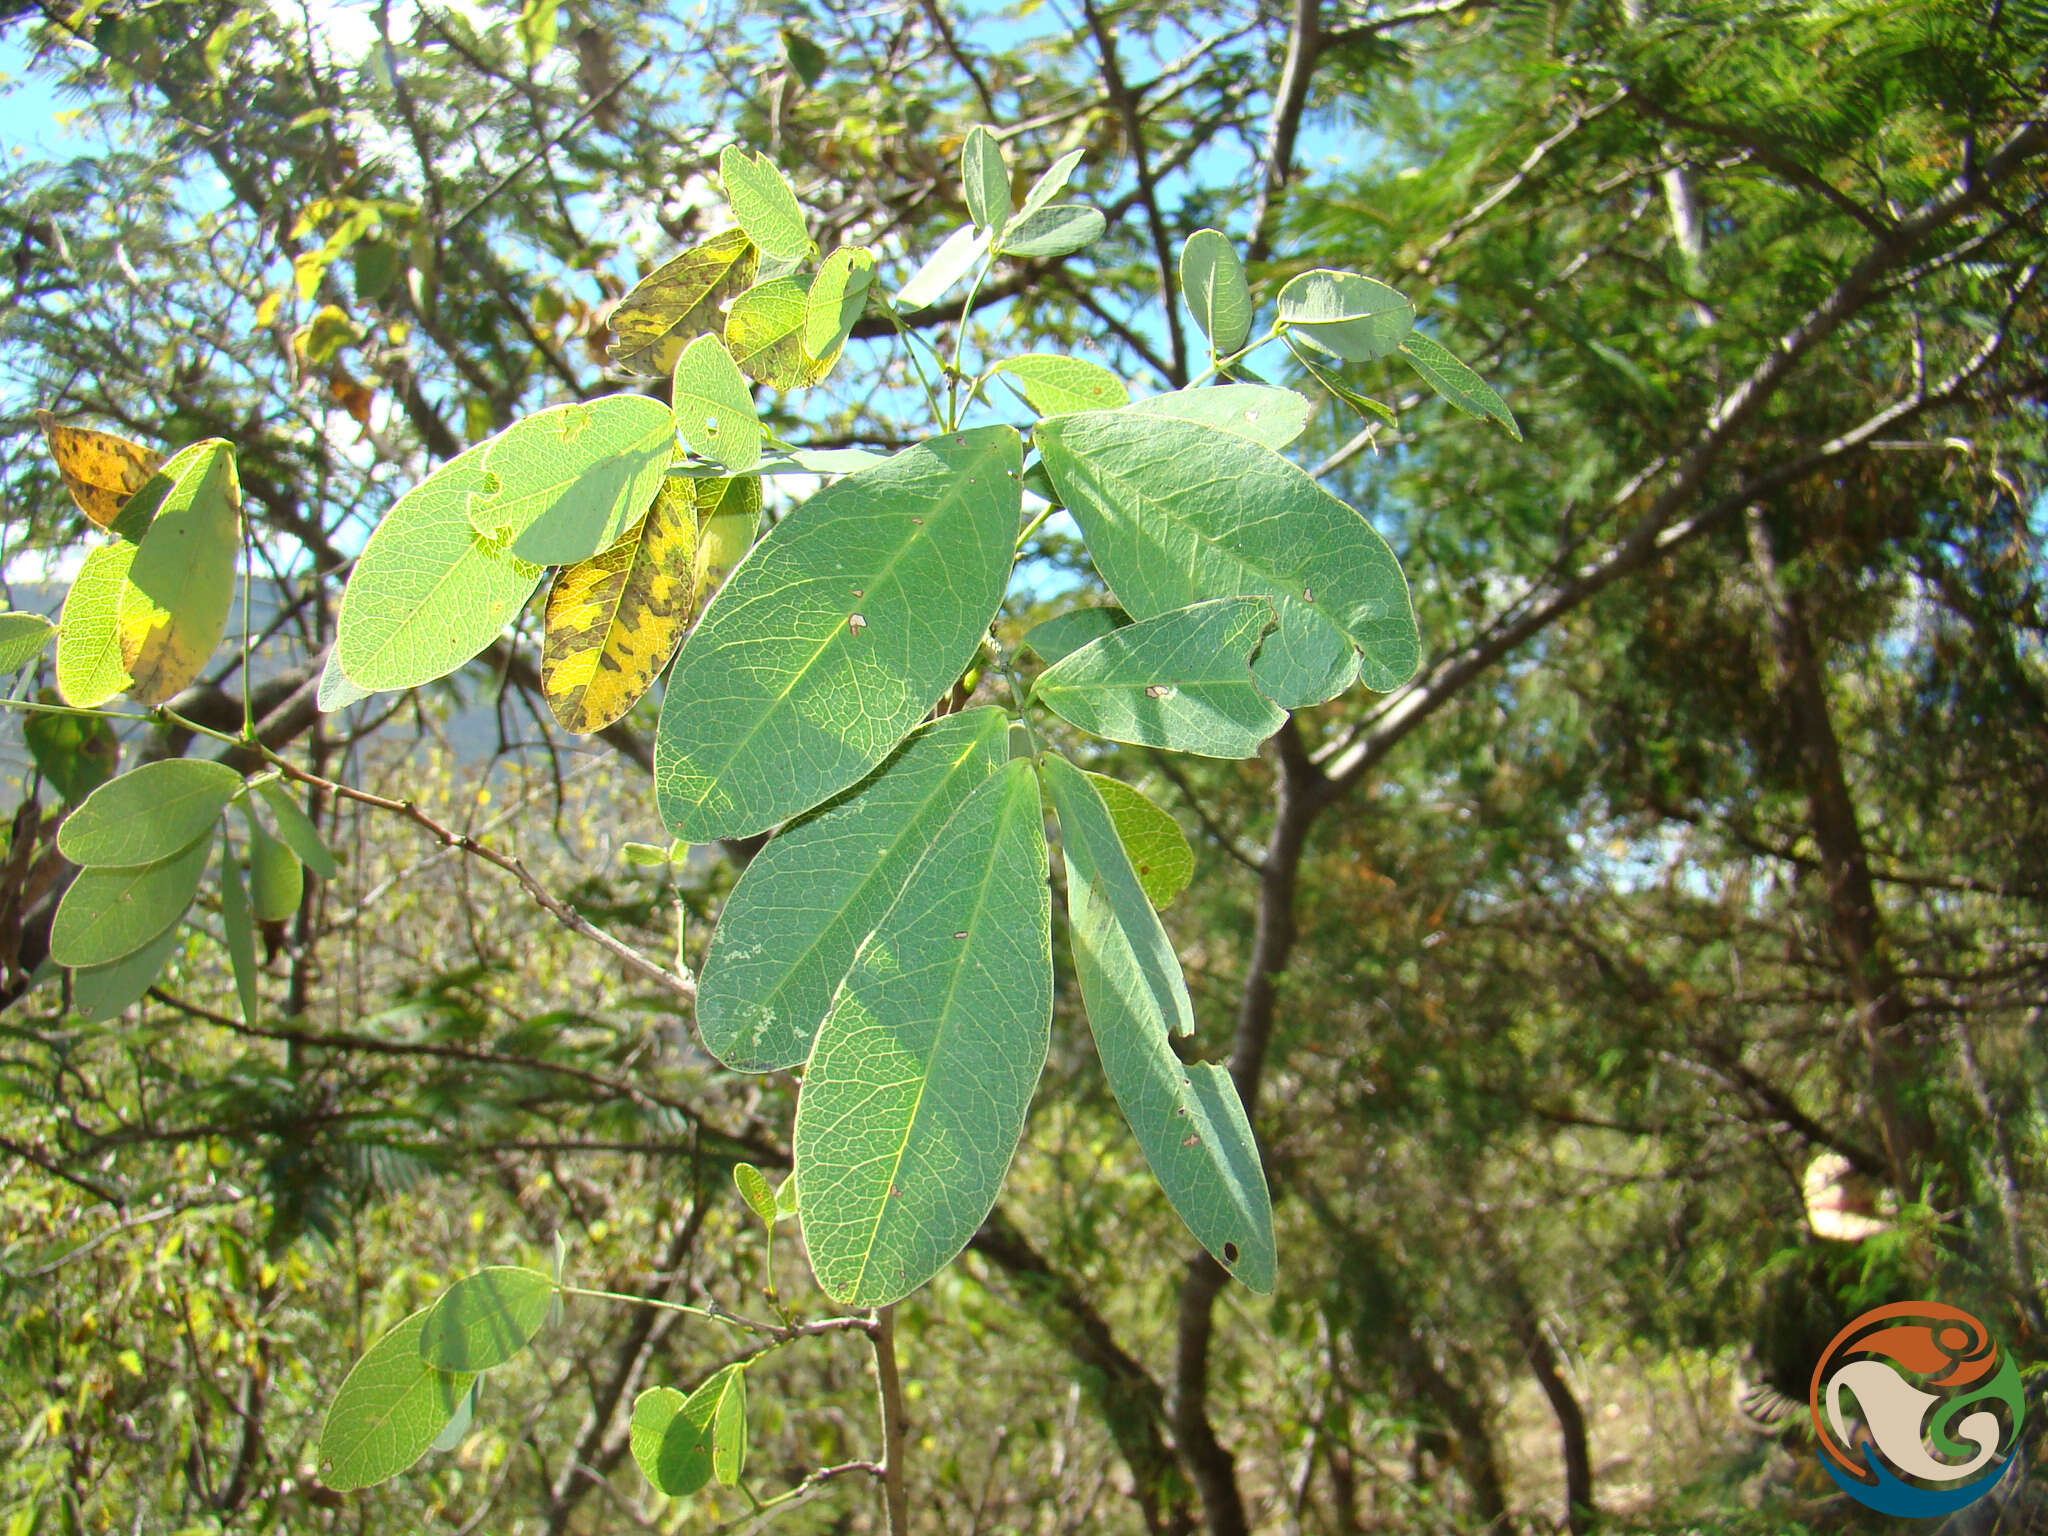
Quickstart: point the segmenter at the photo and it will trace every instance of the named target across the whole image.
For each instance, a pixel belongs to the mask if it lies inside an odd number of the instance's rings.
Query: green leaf
[[[747,1433],[744,1365],[733,1368],[725,1386],[718,1398],[713,1415],[713,1471],[716,1481],[723,1486],[736,1486],[743,1472],[747,1449]]]
[[[1295,465],[1256,443],[1194,423],[1125,411],[1072,416],[1040,426],[1038,446],[1068,508],[1082,527],[1092,559],[1125,609],[1142,619],[1221,595],[1257,595],[1273,600],[1279,628],[1262,646],[1252,673],[1267,696],[1287,710],[1325,701],[1362,676],[1368,687],[1385,692],[1405,681],[1419,664],[1420,644],[1405,580],[1389,547],[1364,519]]]
[[[1203,602],[1135,623],[1087,644],[1041,674],[1030,696],[1079,728],[1108,739],[1219,758],[1249,757],[1285,721],[1286,713],[1258,691],[1253,681],[1252,652],[1274,621],[1270,604],[1257,598],[1230,598]]]
[[[819,370],[820,376],[833,365],[865,309],[874,280],[875,256],[863,247],[839,247],[823,260],[808,292],[803,351]]]
[[[1276,1260],[1268,1191],[1253,1138],[1227,1072],[1212,1064],[1182,1064],[1173,1053],[1169,1037],[1192,1035],[1194,1020],[1179,961],[1125,853],[1114,822],[1088,776],[1050,753],[1041,766],[1060,825],[1067,875],[1067,899],[1077,980],[1106,1077],[1160,1185],[1197,1239],[1230,1272],[1261,1295],[1273,1290]]]
[[[736,477],[699,483],[695,491],[697,519],[696,544],[692,559],[693,584],[692,605],[699,612],[751,547],[761,519],[763,496],[758,478]]]
[[[721,339],[706,334],[691,342],[678,358],[674,372],[672,394],[677,432],[693,451],[735,473],[751,469],[761,458],[761,430],[749,386]]]
[[[954,230],[895,295],[895,305],[909,311],[921,310],[939,301],[988,253],[993,237],[986,231],[978,231],[970,224]]]
[[[1171,392],[1136,401],[1128,408],[1132,413],[1198,422],[1278,450],[1295,440],[1305,430],[1312,403],[1296,391],[1257,384],[1227,384]]]
[[[1031,258],[1053,258],[1077,252],[1100,238],[1106,229],[1106,220],[1099,210],[1083,204],[1057,204],[1042,209],[1012,224],[1000,244],[1001,253],[1009,256]]]
[[[720,155],[720,179],[738,225],[765,255],[780,260],[799,260],[812,254],[815,248],[807,232],[794,192],[766,154],[752,154],[736,145],[728,145]]]
[[[316,707],[322,713],[333,713],[343,710],[371,696],[371,691],[354,683],[341,668],[334,649],[329,648],[316,689]]]
[[[138,544],[121,593],[118,619],[122,664],[131,679],[130,694],[145,705],[161,704],[193,682],[223,637],[232,605],[240,543],[240,491],[232,448],[222,439],[210,439],[179,451],[135,497],[123,518],[140,506],[157,508]]]
[[[0,676],[17,672],[39,657],[56,632],[56,626],[43,615],[15,612],[0,612]]]
[[[1007,717],[999,710],[981,707],[935,721],[913,733],[880,769],[849,792],[784,829],[750,862],[719,918],[702,969],[695,1017],[706,1048],[724,1064],[742,1071],[780,1070],[802,1063],[861,944],[888,910],[910,872],[966,796],[1007,760]]]
[[[242,785],[241,776],[228,766],[208,759],[176,758],[147,763],[99,787],[69,815],[58,831],[57,848],[66,858],[83,866],[131,866],[156,862],[174,855],[211,831]]]
[[[1321,351],[1352,361],[1370,361],[1394,352],[1412,328],[1415,310],[1406,298],[1384,283],[1347,272],[1317,269],[1298,275],[1281,288],[1278,300],[1279,320],[1290,332]]]
[[[469,503],[491,490],[484,459],[493,445],[487,441],[450,460],[397,501],[369,537],[343,594],[338,616],[334,659],[350,682],[373,691],[411,689],[456,670],[496,640],[532,594],[543,568],[513,556],[505,544],[488,541],[470,524]]]
[[[429,1447],[430,1452],[448,1454],[457,1450],[468,1435],[472,1426],[482,1383],[479,1378],[473,1380],[446,1424]]]
[[[179,920],[192,902],[211,853],[213,840],[204,834],[186,848],[161,861],[137,866],[85,869],[74,879],[57,909],[51,929],[50,954],[55,963],[73,968],[110,964],[144,947]]]
[[[795,1175],[793,1171],[776,1187],[775,1198],[775,1207],[778,1220],[794,1218],[798,1211]]]
[[[447,1372],[479,1372],[503,1364],[524,1349],[545,1322],[559,1291],[555,1281],[546,1274],[522,1267],[491,1266],[457,1280],[426,1311],[419,1335],[418,1354],[423,1363]]]
[[[828,486],[782,520],[742,561],[683,646],[666,690],[655,751],[656,799],[672,836],[691,842],[752,835],[812,807],[864,776],[889,753],[972,661],[1007,583],[1021,505],[1019,437],[996,425],[934,439]]]
[[[765,1227],[772,1230],[776,1222],[777,1215],[774,1189],[760,1170],[750,1163],[741,1162],[734,1165],[732,1172],[735,1185],[743,1200]]]
[[[1249,340],[1252,321],[1252,298],[1239,257],[1229,239],[1216,230],[1204,228],[1191,234],[1184,245],[1180,262],[1182,293],[1199,326],[1210,341],[1213,355],[1223,356],[1239,352]]]
[[[1052,988],[1046,855],[1037,782],[1028,760],[1007,762],[962,804],[866,943],[817,1036],[798,1100],[793,1146],[803,1237],[820,1288],[843,1306],[880,1306],[921,1286],[960,1251],[992,1208],[1018,1140],[1049,1043]]]
[[[827,373],[833,360],[812,358],[803,345],[810,318],[810,278],[784,276],[765,281],[747,290],[735,300],[727,319],[726,336],[733,358],[747,375],[774,388],[786,390],[813,385]]]
[[[736,1364],[722,1368],[687,1396],[667,1386],[648,1389],[635,1399],[630,1428],[630,1445],[635,1460],[650,1484],[669,1497],[685,1497],[702,1489],[714,1476],[718,1419],[729,1395],[738,1398],[743,1415],[744,1365]],[[728,1453],[728,1462],[737,1468],[737,1459]]]
[[[1128,390],[1108,369],[1084,359],[1055,354],[1029,354],[999,362],[995,371],[1015,377],[1031,407],[1043,417],[1081,411],[1118,408],[1129,403]]]
[[[277,835],[314,873],[325,879],[333,879],[336,873],[334,860],[314,824],[292,793],[280,779],[268,779],[256,786],[272,814]]]
[[[1086,153],[1082,150],[1074,150],[1060,156],[1037,180],[1016,212],[1017,220],[1021,222],[1047,206],[1053,197],[1065,188]]]
[[[379,1483],[410,1467],[430,1448],[459,1409],[475,1378],[469,1373],[438,1370],[421,1357],[421,1335],[431,1308],[413,1313],[372,1345],[350,1372],[332,1402],[320,1433],[320,1481],[330,1490],[342,1492]]]
[[[987,128],[978,125],[968,129],[961,151],[961,176],[966,204],[975,227],[989,231],[999,238],[1011,212],[1012,198],[1009,172],[997,140]]]
[[[1383,403],[1353,388],[1327,366],[1329,360],[1326,353],[1320,357],[1310,348],[1302,344],[1297,336],[1291,335],[1287,338],[1290,351],[1303,366],[1332,396],[1345,403],[1363,419],[1380,422],[1390,427],[1398,427],[1398,417],[1392,409]]]
[[[1523,440],[1518,423],[1498,393],[1471,369],[1433,339],[1419,332],[1412,332],[1401,341],[1400,353],[1409,366],[1449,403],[1469,415],[1495,420],[1515,441]]]
[[[516,25],[524,58],[529,68],[537,67],[554,46],[557,38],[559,0],[523,0]]]
[[[753,282],[759,265],[759,251],[741,229],[722,233],[675,257],[639,281],[613,311],[608,322],[614,336],[610,355],[625,371],[646,375],[668,375],[687,342],[699,334],[717,333],[724,325],[723,307]]]
[[[1056,663],[1088,643],[1128,624],[1130,617],[1120,609],[1109,606],[1085,606],[1056,616],[1036,626],[1024,636],[1021,643],[1030,649],[1049,665]]]
[[[92,549],[82,562],[59,616],[54,678],[64,702],[79,708],[96,707],[129,687],[132,680],[122,657],[120,634],[120,612],[137,546],[123,539]]]
[[[1194,853],[1174,818],[1135,787],[1105,775],[1087,775],[1108,810],[1129,862],[1154,909],[1164,909],[1188,886],[1194,874]]]
[[[792,449],[787,451],[771,451],[746,473],[750,476],[811,475],[833,478],[883,463],[888,455],[862,449]],[[671,465],[670,478],[700,479],[723,478],[723,472],[715,467],[685,462]]]
[[[23,738],[40,775],[65,803],[76,804],[110,778],[119,759],[119,742],[106,718],[32,709],[23,725]],[[57,695],[46,689],[38,696],[44,703],[53,702]]]
[[[260,981],[255,945],[254,917],[248,893],[223,831],[220,864],[220,902],[225,941],[244,1022],[254,1025],[260,1014]]]
[[[251,904],[254,915],[260,921],[281,922],[291,918],[298,910],[304,891],[303,867],[291,849],[263,828],[245,800],[244,807],[247,822]]]
[[[815,86],[822,77],[830,62],[825,50],[809,37],[788,27],[783,27],[780,34],[786,60],[806,87]]]
[[[113,1018],[143,998],[162,973],[167,962],[184,937],[183,930],[175,921],[158,937],[126,957],[104,965],[81,967],[72,970],[73,1010],[88,1022],[100,1022]]]
[[[484,444],[482,495],[472,495],[465,514],[472,528],[494,544],[508,543],[515,558],[541,565],[574,565],[612,544],[651,504],[673,454],[676,417],[659,402],[640,394],[617,394],[546,409],[517,422]]]

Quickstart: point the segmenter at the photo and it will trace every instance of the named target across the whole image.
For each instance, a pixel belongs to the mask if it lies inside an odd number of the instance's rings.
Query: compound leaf
[[[348,680],[363,688],[381,692],[416,687],[454,671],[494,642],[534,591],[543,568],[514,556],[504,543],[486,539],[470,521],[470,502],[491,493],[495,483],[486,473],[485,461],[491,442],[468,449],[400,497],[369,537],[344,591],[338,615],[334,659]]]
[[[1249,340],[1252,320],[1252,298],[1239,257],[1229,239],[1215,229],[1197,229],[1184,244],[1180,264],[1180,277],[1184,299],[1217,356],[1239,352]]]
[[[644,395],[625,393],[545,409],[516,422],[485,444],[483,494],[472,496],[465,513],[472,527],[492,544],[508,544],[515,558],[541,565],[572,565],[609,546],[649,506],[672,458],[676,417],[659,402]]]
[[[1084,359],[1057,354],[1029,354],[998,363],[996,371],[1014,377],[1032,408],[1041,416],[1054,416],[1073,412],[1116,408],[1129,404],[1129,392],[1121,381],[1105,367]]]
[[[610,348],[612,359],[629,372],[645,375],[668,375],[687,343],[696,336],[721,330],[724,306],[753,282],[759,263],[759,251],[740,228],[716,236],[668,261],[638,283],[615,307],[609,322],[614,338]]]
[[[968,794],[1008,759],[1007,719],[1001,710],[981,707],[935,721],[915,731],[880,768],[852,790],[784,829],[754,858],[729,897],[713,935],[700,977],[696,1016],[705,1047],[726,1065],[742,1071],[780,1070],[802,1063],[861,944],[888,910],[908,875]]]
[[[1192,1034],[1193,1015],[1179,961],[1125,852],[1113,819],[1089,775],[1048,753],[1041,769],[1059,821],[1066,866],[1071,943],[1082,999],[1108,1081],[1160,1185],[1196,1237],[1231,1273],[1262,1295],[1274,1288],[1275,1252],[1268,1192],[1253,1138],[1227,1073],[1215,1065],[1182,1064],[1171,1051],[1170,1036]]]
[[[1175,819],[1138,789],[1110,776],[1092,774],[1087,775],[1108,809],[1127,856],[1149,900],[1156,909],[1164,909],[1188,886],[1194,874],[1193,851]]]
[[[1046,857],[1037,781],[1028,760],[1009,761],[966,798],[861,951],[817,1037],[799,1096],[793,1147],[803,1237],[819,1285],[842,1306],[878,1306],[895,1301],[925,1283],[964,1247],[993,1205],[1016,1146],[1049,1043],[1052,990]]]
[[[445,1372],[479,1372],[502,1364],[521,1352],[545,1323],[559,1291],[556,1282],[547,1274],[517,1266],[490,1266],[456,1281],[426,1310],[418,1341],[419,1359]]]
[[[1273,602],[1279,625],[1260,650],[1252,673],[1269,699],[1288,709],[1325,701],[1362,676],[1368,687],[1386,692],[1408,679],[1419,662],[1420,646],[1405,579],[1387,543],[1357,512],[1326,491],[1305,471],[1260,444],[1196,423],[1123,411],[1074,415],[1044,424],[1036,436],[1050,474],[1084,533],[1091,557],[1124,608],[1142,619],[1224,595],[1264,596]]]
[[[886,756],[973,659],[1007,582],[1021,502],[1019,437],[998,425],[937,438],[826,487],[782,520],[742,561],[683,647],[666,689],[655,753],[656,798],[671,835],[688,842],[752,835],[800,813],[862,778]]]
[[[1031,696],[1079,728],[1108,739],[1219,758],[1250,757],[1287,717],[1253,682],[1252,651],[1273,621],[1270,605],[1257,598],[1229,598],[1200,603],[1123,627],[1078,649],[1040,675]]]
[[[84,869],[73,881],[59,905],[51,929],[50,956],[58,964],[75,968],[110,964],[148,945],[181,918],[194,898],[214,843],[210,836],[202,835],[186,848],[160,861],[134,866]]]
[[[57,847],[64,857],[82,866],[131,866],[156,862],[178,853],[211,830],[242,784],[241,776],[227,765],[208,759],[176,758],[146,763],[96,788],[65,820],[58,832]]]
[[[696,495],[689,480],[665,478],[647,515],[612,547],[557,574],[545,606],[541,684],[552,712],[564,729],[581,735],[598,731],[624,716],[645,693],[678,646],[694,612],[693,571],[698,536]]]
[[[474,1378],[470,1373],[441,1371],[421,1357],[421,1336],[430,1308],[413,1313],[372,1345],[351,1370],[331,1404],[319,1437],[320,1479],[326,1487],[339,1493],[381,1482],[412,1465],[429,1450],[465,1400]]]
[[[739,226],[760,250],[773,259],[790,261],[810,256],[814,248],[793,190],[766,154],[751,153],[736,145],[728,145],[720,155],[720,180]]]

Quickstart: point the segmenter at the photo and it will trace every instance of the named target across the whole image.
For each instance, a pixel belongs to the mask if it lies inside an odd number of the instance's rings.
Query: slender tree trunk
[[[1778,682],[1808,804],[1809,820],[1826,889],[1830,940],[1846,973],[1868,1091],[1877,1113],[1891,1180],[1903,1197],[1915,1197],[1921,1178],[1932,1170],[1936,1144],[1931,1117],[1912,1091],[1904,1062],[1912,1049],[1905,994],[1885,941],[1865,846],[1831,716],[1822,669],[1801,604],[1783,580],[1779,558],[1761,508],[1752,505],[1746,513],[1751,556],[1764,596],[1780,674]]]
[[[1582,1536],[1591,1529],[1595,1514],[1593,1477],[1585,1419],[1581,1404],[1563,1375],[1555,1349],[1519,1276],[1510,1274],[1505,1285],[1509,1322],[1526,1361],[1548,1401],[1559,1426],[1564,1473],[1567,1526],[1574,1536]]]

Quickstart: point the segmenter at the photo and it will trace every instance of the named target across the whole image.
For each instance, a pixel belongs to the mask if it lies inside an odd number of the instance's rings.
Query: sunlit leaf
[[[646,692],[674,652],[693,615],[693,565],[697,548],[697,507],[691,481],[665,478],[646,517],[611,548],[557,574],[546,603],[542,667],[542,685],[554,717],[570,732],[593,733],[623,717]]]
[[[804,353],[821,374],[835,363],[853,328],[865,310],[874,279],[875,259],[872,252],[862,247],[840,247],[823,260],[809,290],[803,342]]]
[[[666,689],[655,755],[656,798],[671,835],[690,842],[751,835],[799,814],[862,778],[889,753],[972,661],[1007,583],[1021,503],[1019,437],[1005,426],[952,434],[904,451],[874,468],[832,483],[784,518],[736,569],[682,648]]]
[[[735,1486],[743,1473],[748,1445],[745,1394],[746,1374],[743,1366],[732,1370],[717,1399],[713,1414],[713,1474],[720,1486]]]
[[[1252,652],[1273,622],[1270,604],[1255,598],[1211,600],[1133,623],[1085,645],[1039,675],[1031,697],[1080,728],[1108,739],[1220,758],[1250,757],[1285,720],[1285,712],[1258,691],[1253,681]]]
[[[417,1345],[422,1362],[448,1372],[478,1372],[498,1366],[522,1351],[546,1321],[559,1290],[551,1276],[529,1269],[511,1266],[490,1266],[457,1280],[426,1310]]]
[[[1029,354],[998,363],[996,372],[1015,378],[1032,408],[1043,417],[1079,411],[1116,408],[1129,403],[1128,391],[1120,380],[1106,368],[1085,359],[1057,354]]]
[[[960,169],[963,193],[972,221],[977,228],[991,231],[999,238],[1011,212],[1012,200],[1009,172],[997,140],[984,126],[976,125],[968,130],[962,144]]]
[[[110,964],[145,947],[180,919],[193,901],[213,847],[213,837],[204,834],[188,847],[158,862],[135,866],[85,869],[73,880],[58,907],[51,928],[50,955],[58,965],[80,967]]]
[[[767,155],[751,153],[736,145],[728,145],[720,154],[720,180],[739,226],[765,255],[782,260],[798,260],[811,254],[814,249],[793,190]]]
[[[43,615],[17,612],[0,612],[0,677],[17,672],[42,655],[56,631],[54,624]]]
[[[194,681],[223,636],[232,606],[240,541],[240,491],[232,450],[226,442],[215,438],[180,451],[135,495],[137,504],[153,498],[155,515],[142,535],[122,589],[118,621],[122,664],[132,680],[129,693],[144,704],[162,704]]]
[[[963,1248],[993,1206],[1014,1151],[1049,1042],[1052,989],[1046,856],[1037,780],[1027,759],[1001,767],[963,802],[862,949],[817,1037],[798,1100],[793,1149],[805,1246],[821,1289],[843,1306],[884,1306],[921,1286]]]
[[[1180,278],[1184,299],[1217,356],[1226,356],[1240,351],[1249,340],[1252,320],[1252,298],[1237,251],[1228,238],[1216,230],[1204,228],[1193,233],[1184,244],[1180,262]]]
[[[60,614],[55,657],[55,679],[64,702],[79,708],[97,707],[129,687],[132,681],[122,657],[119,617],[137,545],[123,539],[89,551],[77,572]]]
[[[1064,189],[1085,156],[1086,151],[1076,149],[1061,155],[1035,182],[1016,212],[1018,221],[1028,218],[1046,206]]]
[[[572,565],[611,545],[650,505],[674,451],[675,416],[659,402],[640,394],[616,394],[541,410],[512,425],[484,445],[482,492],[471,496],[465,513],[473,529],[493,544],[509,542],[512,556],[541,565]]]
[[[1010,226],[1001,242],[1001,252],[1008,256],[1045,259],[1068,255],[1083,249],[1101,237],[1106,229],[1106,220],[1099,210],[1083,204],[1055,204],[1018,220]]]
[[[676,429],[691,450],[733,472],[743,472],[753,467],[761,457],[761,430],[749,387],[721,339],[705,334],[691,343],[676,361],[672,389]]]
[[[754,281],[760,254],[743,230],[734,229],[716,236],[670,260],[641,280],[612,311],[609,322],[614,338],[610,351],[614,361],[629,372],[646,375],[668,375],[687,343],[698,335],[721,331],[724,306]]]
[[[543,568],[513,556],[506,546],[488,541],[470,524],[469,503],[489,487],[484,461],[488,445],[480,444],[445,464],[398,500],[372,533],[356,563],[339,609],[334,657],[349,681],[375,691],[412,688],[452,672],[494,642],[537,586]]]
[[[147,482],[164,461],[162,455],[140,444],[111,433],[65,425],[46,410],[35,413],[52,458],[75,504],[97,527],[110,528],[131,496]]]
[[[1515,441],[1523,440],[1519,425],[1499,394],[1482,378],[1433,339],[1419,332],[1412,332],[1401,340],[1400,353],[1413,370],[1450,404],[1467,414],[1496,421]]]
[[[530,69],[538,66],[555,45],[558,27],[559,0],[523,0],[515,26],[525,61]]]
[[[988,252],[993,239],[986,230],[978,232],[972,225],[965,225],[950,234],[896,294],[895,304],[904,311],[915,311],[939,302]]]
[[[829,371],[832,359],[817,359],[806,352],[804,344],[810,313],[811,278],[788,275],[755,285],[736,299],[728,316],[726,338],[735,361],[748,376],[778,389],[786,390],[813,385]]]
[[[772,1230],[777,1218],[774,1189],[760,1170],[750,1163],[741,1162],[734,1165],[732,1172],[735,1185],[743,1200],[764,1226]]]
[[[1105,1075],[1159,1183],[1196,1238],[1223,1266],[1255,1292],[1270,1294],[1275,1280],[1275,1250],[1269,1198],[1254,1139],[1228,1074],[1216,1064],[1182,1064],[1173,1053],[1169,1038],[1193,1033],[1193,1012],[1177,957],[1124,851],[1117,829],[1090,776],[1048,753],[1041,769],[1059,821],[1067,875],[1067,898],[1076,975]]]
[[[1135,402],[1127,408],[1134,413],[1202,423],[1275,449],[1284,448],[1304,431],[1312,408],[1309,400],[1296,391],[1263,385],[1237,383],[1163,393]]]
[[[381,1482],[408,1468],[426,1453],[459,1409],[474,1379],[470,1373],[440,1371],[421,1357],[422,1331],[431,1308],[414,1313],[373,1344],[348,1374],[328,1410],[319,1439],[319,1480],[332,1491],[347,1491]]]
[[[1387,405],[1355,389],[1330,367],[1331,356],[1304,345],[1298,335],[1290,334],[1287,339],[1290,350],[1310,375],[1334,397],[1347,405],[1363,419],[1393,427],[1399,426],[1397,414]]]
[[[1297,275],[1282,287],[1278,299],[1279,322],[1291,333],[1319,350],[1350,361],[1368,361],[1394,353],[1413,326],[1414,309],[1407,299],[1386,284],[1349,272],[1317,269]]]
[[[84,866],[126,866],[152,863],[172,856],[212,830],[243,782],[232,767],[204,758],[173,758],[146,763],[97,788],[61,825],[57,839],[58,851],[73,862]]]
[[[693,610],[699,613],[751,547],[761,519],[763,500],[759,479],[748,477],[697,482],[695,491],[697,524],[693,558]]]
[[[859,948],[894,900],[904,880],[967,795],[1007,759],[1007,719],[1000,710],[982,708],[939,719],[915,731],[882,767],[848,793],[784,829],[751,861],[722,911],[702,968],[695,1018],[706,1048],[727,1065],[745,1071],[777,1070],[801,1064]]]
[[[744,1365],[735,1364],[719,1370],[687,1396],[667,1386],[650,1388],[635,1399],[630,1428],[630,1444],[633,1457],[652,1487],[673,1498],[696,1493],[712,1480],[717,1434],[716,1422],[729,1394],[744,1395]]]
[[[1194,874],[1194,852],[1173,817],[1139,790],[1115,778],[1091,773],[1088,777],[1110,813],[1130,864],[1153,907],[1163,910],[1188,886]]]
[[[1284,709],[1328,700],[1361,676],[1368,687],[1386,692],[1404,682],[1419,664],[1420,643],[1404,576],[1384,539],[1358,514],[1296,465],[1257,443],[1192,422],[1127,411],[1079,414],[1044,424],[1036,434],[1049,471],[1085,535],[1090,555],[1122,605],[1137,619],[1165,613],[1208,598],[1233,595],[1268,597],[1277,612],[1278,628],[1262,645],[1252,672],[1264,693]]]

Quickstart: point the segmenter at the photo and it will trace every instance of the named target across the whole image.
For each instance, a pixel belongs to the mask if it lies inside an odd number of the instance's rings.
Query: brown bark
[[[1574,1536],[1582,1536],[1591,1529],[1595,1516],[1592,1469],[1583,1409],[1560,1368],[1557,1354],[1519,1277],[1510,1275],[1506,1282],[1509,1323],[1529,1367],[1549,1403],[1559,1426],[1564,1473],[1567,1527]]]

